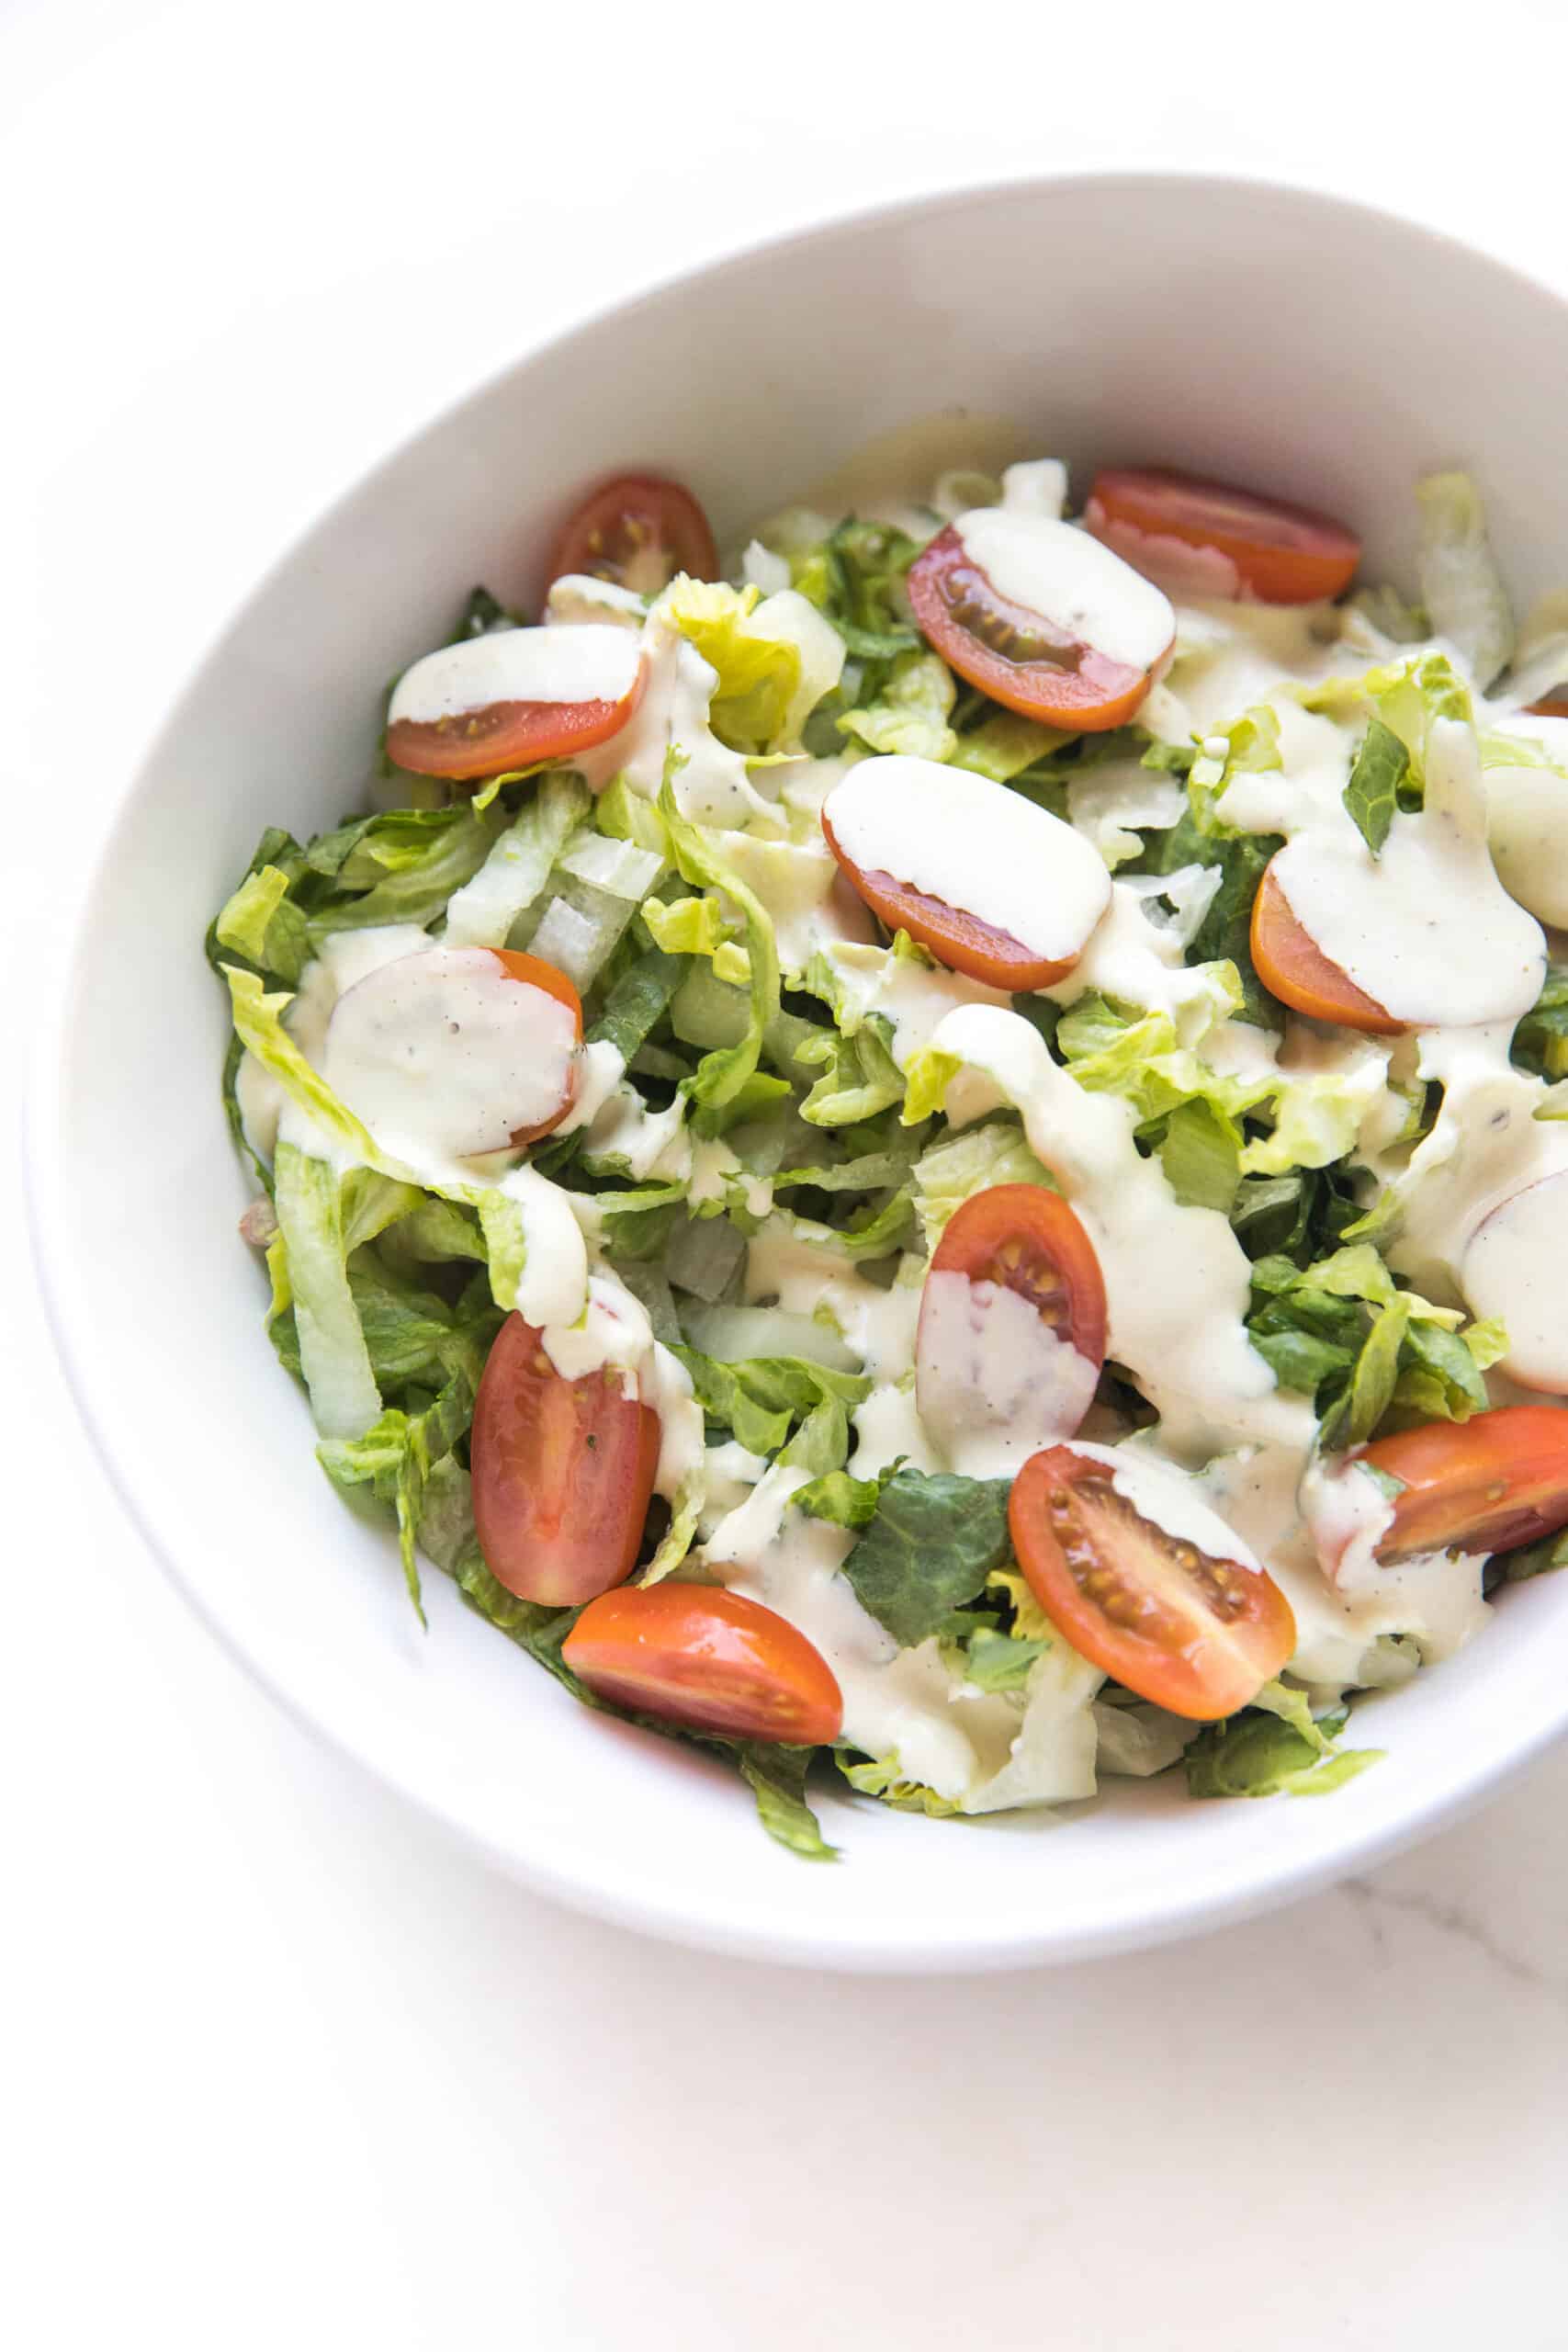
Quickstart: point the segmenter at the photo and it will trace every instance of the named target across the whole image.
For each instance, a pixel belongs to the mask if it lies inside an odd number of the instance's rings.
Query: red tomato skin
[[[817,1649],[786,1620],[741,1594],[671,1579],[650,1587],[626,1588],[589,1602],[561,1648],[564,1661],[594,1693],[629,1710],[694,1728],[800,1746],[831,1743],[841,1729],[842,1700],[837,1680]]]
[[[1096,536],[1116,544],[1108,526],[1119,525],[1148,536],[1178,539],[1189,547],[1213,548],[1231,560],[1245,591],[1258,601],[1286,605],[1335,598],[1351,584],[1360,556],[1360,541],[1330,516],[1168,469],[1104,469],[1095,475],[1086,510],[1086,525]]]
[[[1374,1441],[1357,1459],[1403,1481],[1405,1490],[1394,1498],[1393,1523],[1376,1548],[1379,1560],[1391,1561],[1419,1552],[1454,1548],[1495,1554],[1517,1549],[1568,1526],[1568,1411],[1546,1406],[1510,1406],[1480,1412],[1462,1423],[1436,1422]]]
[[[1123,1577],[1100,1547],[1091,1547],[1096,1564],[1085,1583],[1074,1572],[1052,1525],[1054,1503],[1077,1487],[1111,1485],[1106,1464],[1060,1444],[1032,1456],[1013,1484],[1008,1510],[1015,1555],[1037,1600],[1072,1645],[1102,1670],[1154,1703],[1193,1720],[1217,1720],[1238,1711],[1285,1663],[1296,1646],[1296,1625],[1289,1603],[1267,1573],[1232,1558],[1205,1555],[1215,1618],[1215,1639],[1207,1639],[1179,1620],[1145,1584]],[[1170,1537],[1141,1517],[1169,1561],[1180,1557]]]
[[[582,1043],[582,1021],[581,997],[572,983],[558,967],[521,951],[493,949],[490,951],[513,979],[536,988],[564,1004],[572,1014],[577,1043]],[[555,1130],[570,1113],[578,1092],[578,1070],[573,1069],[567,1092],[558,1110],[546,1120],[513,1130],[510,1141],[518,1149]]]
[[[935,537],[910,566],[906,585],[919,629],[951,667],[998,702],[1028,717],[1076,731],[1101,731],[1124,723],[1141,704],[1159,662],[1142,672],[1075,640],[1041,616],[1002,598],[967,553],[954,526]],[[1014,661],[989,646],[961,616],[964,611],[1001,631],[1047,643],[1063,660]]]
[[[658,477],[631,473],[610,480],[583,500],[564,526],[551,557],[547,584],[567,574],[585,574],[622,582],[629,561],[661,552],[669,560],[663,582],[681,571],[698,580],[712,581],[718,577],[718,557],[711,528],[700,503],[682,484]]]
[[[1036,1306],[1052,1328],[1099,1370],[1103,1365],[1107,1342],[1107,1306],[1103,1278],[1095,1248],[1075,1211],[1062,1196],[1039,1184],[996,1185],[969,1197],[950,1218],[931,1256],[930,1272],[960,1272],[972,1282],[989,1281],[1012,1288]]]
[[[1042,959],[1012,935],[931,895],[919,892],[881,869],[863,869],[842,849],[825,809],[820,819],[824,836],[848,883],[890,932],[902,930],[929,949],[943,966],[1011,994],[1044,988],[1067,976],[1077,960],[1077,955],[1064,960]]]
[[[1292,1009],[1317,1020],[1336,1023],[1367,1034],[1393,1036],[1404,1034],[1405,1024],[1393,1017],[1324,955],[1294,915],[1271,864],[1266,870],[1254,899],[1250,929],[1251,956],[1264,987]]]
[[[387,729],[386,747],[389,759],[400,768],[453,781],[471,781],[580,753],[611,740],[627,724],[641,700],[648,676],[644,662],[626,696],[560,703],[501,701],[435,721],[398,720]]]
[[[496,1579],[519,1598],[561,1607],[581,1602],[624,1581],[636,1563],[659,1459],[661,1429],[657,1412],[623,1393],[620,1375],[611,1369],[570,1381],[558,1372],[544,1351],[542,1334],[513,1311],[501,1329],[481,1375],[470,1440],[474,1512],[480,1550]]]

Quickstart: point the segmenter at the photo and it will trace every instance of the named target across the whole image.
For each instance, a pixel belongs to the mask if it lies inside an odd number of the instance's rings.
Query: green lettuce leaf
[[[499,806],[480,812],[470,806],[434,811],[400,811],[367,821],[336,874],[338,892],[309,917],[312,940],[339,931],[398,923],[425,926],[446,912],[449,899],[482,867],[504,820]]]
[[[919,1813],[931,1818],[950,1818],[961,1815],[961,1804],[942,1797],[929,1787],[906,1776],[896,1750],[883,1758],[856,1760],[840,1751],[834,1758],[845,1780],[858,1792],[874,1797],[897,1809]]]
[[[306,916],[290,896],[291,876],[276,866],[265,865],[251,872],[220,910],[214,926],[218,944],[247,960],[262,972],[274,974],[292,986],[297,983],[310,952]]]
[[[838,1859],[839,1849],[824,1841],[819,1825],[805,1796],[807,1776],[815,1750],[760,1742],[739,1743],[735,1755],[740,1770],[754,1793],[761,1823],[773,1839],[804,1860],[830,1860]]]
[[[784,1446],[793,1428],[823,1407],[830,1408],[829,1420],[842,1431],[843,1446],[833,1467],[839,1466],[847,1452],[848,1415],[870,1394],[870,1379],[793,1357],[756,1358],[735,1363],[721,1363],[684,1345],[672,1351],[692,1376],[694,1393],[707,1418],[729,1429],[736,1440],[750,1453],[770,1457]],[[819,1423],[817,1442],[820,1443],[823,1425]]]
[[[838,720],[840,733],[854,738],[871,751],[882,754],[906,754],[942,762],[950,760],[957,746],[957,737],[948,721],[957,693],[952,673],[935,653],[916,651],[901,655],[889,673],[880,701],[848,713]]]
[[[682,877],[692,885],[724,890],[745,920],[749,970],[749,1016],[746,1033],[737,1043],[707,1053],[688,1087],[694,1101],[719,1106],[734,1099],[756,1069],[766,1028],[780,1010],[780,974],[773,924],[756,896],[715,850],[705,831],[682,816],[674,797],[672,773],[667,772],[660,797],[660,809],[669,831],[671,852]]]
[[[977,1481],[944,1473],[929,1475],[906,1466],[897,1471],[881,1491],[874,1516],[847,1556],[842,1570],[864,1607],[903,1647],[912,1646],[936,1634],[953,1611],[973,1600],[1010,1555],[1007,1513],[1010,1479]]]
[[[1568,1078],[1568,966],[1550,966],[1541,992],[1535,1004],[1517,1025],[1512,1045],[1512,1058],[1518,1067],[1551,1082]]]
[[[1186,1747],[1183,1758],[1189,1793],[1195,1798],[1264,1797],[1280,1794],[1312,1795],[1331,1793],[1382,1758],[1383,1751],[1373,1749],[1324,1752],[1323,1741],[1343,1726],[1343,1715],[1323,1725],[1314,1724],[1311,1735],[1273,1713],[1248,1709],[1233,1718],[1208,1726]]]
[[[1409,769],[1410,758],[1405,744],[1379,718],[1373,717],[1356,756],[1343,796],[1345,806],[1375,857],[1384,845],[1398,805],[1398,790]]]
[[[921,1153],[913,1169],[914,1201],[927,1249],[932,1251],[953,1212],[974,1193],[1001,1184],[1028,1183],[1056,1190],[1053,1178],[1029,1147],[1016,1116],[1005,1115],[946,1135]]]
[[[339,1174],[332,1164],[280,1141],[275,1159],[275,1203],[294,1315],[300,1363],[317,1428],[324,1438],[359,1438],[371,1429],[381,1414],[381,1398],[347,1276]]]

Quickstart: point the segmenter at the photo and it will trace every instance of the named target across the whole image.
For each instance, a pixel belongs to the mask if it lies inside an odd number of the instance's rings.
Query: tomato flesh
[[[525,952],[494,949],[490,951],[513,980],[536,989],[566,1006],[572,1016],[577,1042],[581,1045],[582,1035],[581,1000],[573,983],[557,967]],[[578,1076],[575,1069],[558,1109],[545,1120],[513,1130],[510,1141],[518,1149],[553,1131],[569,1114],[577,1096]]]
[[[717,578],[719,559],[703,506],[681,484],[654,477],[628,475],[606,482],[578,507],[562,532],[552,557],[548,581],[573,573],[601,578],[649,596],[657,595],[679,571],[707,582]]]
[[[1209,594],[1247,596],[1265,603],[1296,605],[1333,598],[1348,587],[1359,561],[1360,541],[1334,519],[1313,510],[1260,498],[1235,488],[1163,469],[1108,469],[1096,473],[1086,509],[1086,526],[1132,563],[1157,577],[1161,540],[1214,553],[1230,565],[1235,584],[1213,587]],[[1140,563],[1139,540],[1152,542]]]
[[[890,932],[903,931],[929,950],[943,966],[1010,993],[1039,989],[1055,984],[1073,970],[1077,956],[1059,960],[1043,958],[1010,933],[965,910],[901,882],[884,869],[863,869],[841,847],[826,809],[820,820],[825,839],[851,887]]]
[[[470,1442],[474,1513],[480,1550],[497,1581],[520,1598],[563,1607],[587,1600],[622,1582],[636,1564],[660,1453],[660,1424],[656,1411],[623,1393],[621,1375],[612,1368],[569,1381],[551,1364],[539,1332],[514,1311],[502,1327],[480,1377]]]
[[[721,1589],[668,1580],[653,1586],[607,1592],[586,1607],[562,1646],[562,1658],[592,1692],[625,1708],[697,1729],[802,1746],[832,1742],[841,1728],[842,1700],[837,1680],[817,1649],[787,1621],[758,1602]]]
[[[1122,724],[1144,700],[1154,669],[1139,670],[1100,651],[1046,616],[1002,597],[965,548],[955,526],[950,526],[931,541],[910,568],[906,584],[917,623],[931,645],[958,673],[1005,707],[1045,723],[1077,731],[1100,731]]]
[[[1020,1565],[1039,1603],[1079,1654],[1145,1699],[1185,1717],[1209,1721],[1234,1713],[1281,1668],[1297,1644],[1294,1619],[1286,1599],[1265,1571],[1235,1558],[1208,1554],[1144,1515],[1114,1485],[1110,1465],[1065,1445],[1032,1455],[1015,1481],[1010,1499],[1010,1530]]]
[[[1251,955],[1262,984],[1281,1001],[1306,1016],[1374,1035],[1399,1035],[1406,1025],[1393,1018],[1325,956],[1293,914],[1272,864],[1266,870],[1255,898],[1250,928]]]
[[[433,721],[400,719],[389,726],[385,741],[389,760],[406,770],[455,781],[470,781],[577,754],[609,741],[626,726],[640,702],[647,680],[644,663],[627,694],[615,699],[598,697],[569,702],[499,701]]]
[[[1568,1412],[1546,1406],[1503,1407],[1476,1414],[1463,1423],[1434,1423],[1377,1440],[1356,1458],[1403,1482],[1404,1489],[1393,1501],[1393,1521],[1376,1548],[1379,1560],[1393,1561],[1417,1553],[1451,1549],[1485,1554],[1511,1551],[1568,1526]]]

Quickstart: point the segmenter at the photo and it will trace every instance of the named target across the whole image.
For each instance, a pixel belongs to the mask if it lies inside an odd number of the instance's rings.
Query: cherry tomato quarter
[[[668,1579],[651,1587],[624,1588],[589,1602],[562,1646],[563,1660],[595,1694],[630,1710],[697,1729],[800,1746],[831,1743],[841,1728],[842,1701],[837,1680],[815,1646],[782,1616],[745,1596],[724,1589]]]
[[[659,1460],[661,1424],[653,1409],[624,1393],[621,1374],[612,1368],[568,1380],[550,1362],[540,1332],[513,1311],[501,1329],[481,1376],[469,1442],[476,1531],[486,1563],[502,1585],[520,1598],[562,1607],[588,1600],[624,1581],[636,1563]]]

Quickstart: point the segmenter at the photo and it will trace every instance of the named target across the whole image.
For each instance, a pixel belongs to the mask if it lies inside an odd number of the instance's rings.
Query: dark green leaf
[[[880,1495],[874,1517],[847,1556],[842,1569],[866,1610],[906,1648],[934,1634],[950,1612],[976,1599],[990,1575],[1010,1556],[1007,1509],[1010,1480],[976,1481],[944,1473],[930,1475],[907,1467],[897,1471]]]

